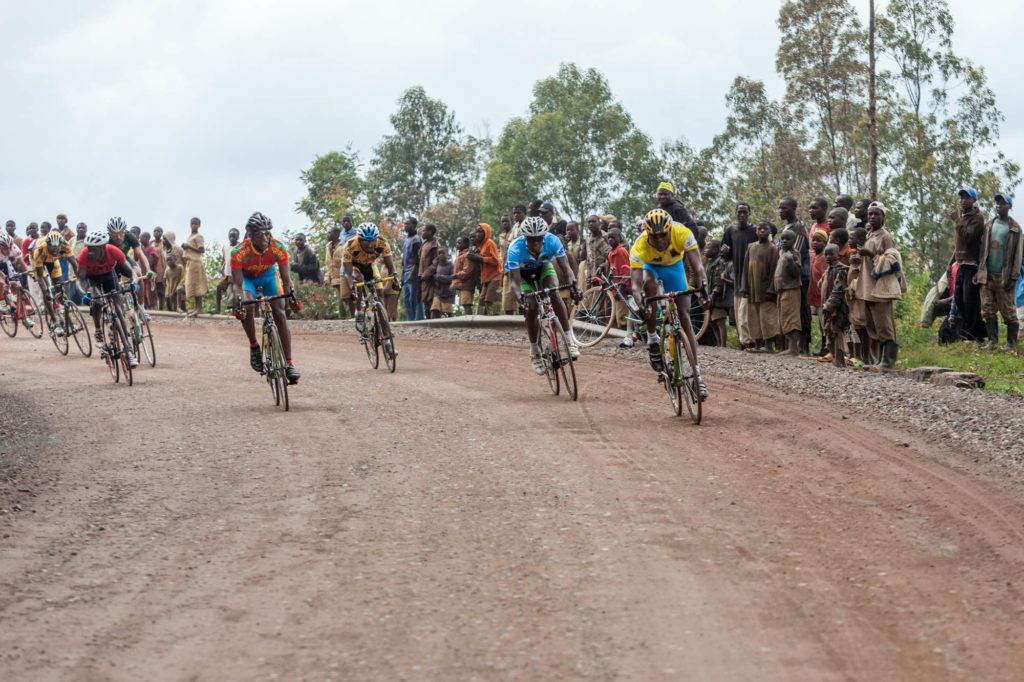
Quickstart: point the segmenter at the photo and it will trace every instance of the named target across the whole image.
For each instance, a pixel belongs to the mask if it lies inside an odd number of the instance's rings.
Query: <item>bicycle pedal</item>
[[[658,383],[663,383],[666,381],[666,377],[663,373],[659,373],[658,377],[657,378]]]

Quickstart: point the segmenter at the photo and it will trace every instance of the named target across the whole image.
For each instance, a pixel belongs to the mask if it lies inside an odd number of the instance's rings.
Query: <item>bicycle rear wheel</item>
[[[689,360],[689,355],[686,351],[688,344],[687,338],[677,330],[678,340],[682,350],[680,361],[680,368],[676,373],[681,382],[682,394],[692,421],[699,426],[702,416],[702,402],[697,381],[696,372]]]
[[[86,321],[76,306],[72,306],[68,308],[68,322],[70,327],[69,332],[73,337],[77,346],[82,354],[86,357],[90,357],[92,352],[92,341]]]
[[[664,370],[661,375],[662,382],[669,396],[676,416],[681,416],[683,404],[682,389],[682,369],[683,365],[680,356],[683,351],[680,331],[676,330],[671,334],[666,334],[663,328],[662,337],[662,351]]]
[[[378,301],[375,305],[375,317],[377,318],[378,330],[378,335],[386,366],[389,372],[394,373],[396,366],[397,352],[394,347],[394,340],[387,313],[382,303]]]
[[[141,347],[143,352],[150,367],[155,367],[156,361],[155,349],[149,322],[145,318],[142,311],[136,306],[134,313],[135,318],[137,347]]]
[[[540,347],[540,355],[544,364],[545,374],[551,390],[554,395],[560,394],[560,388],[557,368],[553,360],[555,352],[553,337],[553,331],[548,321],[542,320],[538,334],[538,344]]]
[[[63,355],[67,355],[69,350],[69,344],[67,336],[67,331],[63,329],[63,325],[61,325],[61,330],[58,334],[56,330],[59,322],[63,316],[62,314],[52,313],[47,309],[46,318],[48,333],[59,353]]]
[[[710,321],[710,310],[703,307],[697,295],[690,295],[690,305],[689,316],[693,331],[695,340],[699,341],[705,333],[709,327]]]
[[[44,332],[44,323],[41,308],[29,292],[28,293],[23,286],[19,294],[19,314],[25,327],[34,338],[40,339]],[[25,322],[32,322],[31,327]]]
[[[557,367],[561,376],[561,381],[567,389],[571,400],[575,401],[578,397],[578,392],[574,367],[574,362],[568,348],[567,337],[557,322],[552,324],[556,348]]]
[[[18,326],[18,302],[16,298],[15,305],[6,313],[0,313],[0,328],[10,337],[16,337]]]
[[[591,348],[606,337],[614,319],[613,310],[613,300],[601,286],[594,286],[583,292],[580,302],[574,306],[570,322],[573,334],[579,346],[585,348]]]

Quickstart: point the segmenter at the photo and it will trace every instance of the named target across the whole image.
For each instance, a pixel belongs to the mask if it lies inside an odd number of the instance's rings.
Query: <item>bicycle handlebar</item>
[[[372,280],[368,282],[364,281],[354,283],[358,287],[363,288],[367,286],[374,286],[379,283],[383,283],[389,281],[395,280],[397,278],[394,276],[390,276],[385,278],[379,278]]]
[[[255,305],[264,302],[271,302],[276,300],[288,298],[293,300],[297,300],[295,297],[294,290],[288,294],[284,294],[271,297],[261,297],[253,300],[245,301],[239,301],[238,306],[247,305]]]
[[[547,295],[560,290],[571,289],[577,285],[575,283],[567,285],[561,285],[556,287],[552,287],[534,292],[523,292],[521,296],[531,296],[535,297],[541,294]]]

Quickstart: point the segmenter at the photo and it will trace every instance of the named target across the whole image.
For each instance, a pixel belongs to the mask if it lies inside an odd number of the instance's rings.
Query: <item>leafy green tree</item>
[[[428,222],[437,226],[437,236],[441,243],[452,248],[458,235],[470,233],[482,221],[481,214],[482,189],[476,186],[466,185],[455,190],[451,199],[437,203],[425,209],[421,215],[421,225]],[[496,236],[499,229],[497,218],[489,221]]]
[[[615,100],[605,77],[595,69],[582,70],[574,64],[561,64],[557,75],[535,83],[528,117],[513,119],[505,128],[496,146],[484,186],[484,205],[486,214],[506,212],[516,201],[524,202],[537,197],[553,200],[567,217],[581,221],[586,214],[605,207],[622,212],[632,212],[651,204],[659,168],[649,138],[637,129],[622,105]]]
[[[729,208],[723,203],[721,188],[717,175],[713,148],[695,150],[684,137],[675,140],[664,142],[660,149],[659,161],[661,169],[659,176],[673,182],[676,196],[686,204],[691,213],[698,219],[704,220],[710,226],[723,224],[729,217]]]
[[[477,141],[466,137],[462,128],[442,101],[429,98],[421,86],[407,89],[398,101],[398,110],[389,118],[395,132],[386,136],[375,149],[367,179],[372,209],[376,214],[394,216],[409,213],[419,213],[436,202],[446,200],[456,188],[467,184],[475,174]]]
[[[882,53],[895,68],[880,75],[881,130],[884,141],[886,168],[885,187],[903,219],[902,226],[911,246],[927,264],[934,279],[940,275],[953,249],[953,227],[945,213],[956,205],[956,190],[970,184],[990,196],[997,188],[1012,189],[1019,181],[1020,168],[996,149],[999,125],[1003,119],[983,71],[952,51],[954,21],[945,0],[892,0],[878,22],[878,35]]]
[[[360,175],[360,166],[357,153],[346,147],[345,151],[333,151],[317,157],[309,168],[301,172],[300,177],[307,190],[306,196],[296,202],[296,209],[307,216],[313,222],[333,220],[338,209],[337,200],[340,196],[345,196],[348,204],[345,209],[356,203],[364,191],[366,185]]]
[[[867,72],[863,59],[866,49],[864,34],[855,10],[847,0],[788,0],[781,7],[778,22],[782,37],[777,53],[776,68],[788,85],[784,108],[789,119],[810,126],[826,164],[828,180],[834,196],[844,192],[864,194],[868,185],[867,155],[864,151]]]

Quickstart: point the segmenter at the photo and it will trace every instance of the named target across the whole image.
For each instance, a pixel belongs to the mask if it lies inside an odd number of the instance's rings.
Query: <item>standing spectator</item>
[[[873,356],[870,339],[867,329],[867,300],[872,287],[870,273],[873,268],[873,261],[862,256],[860,251],[866,243],[868,231],[862,227],[851,231],[849,241],[852,252],[850,256],[850,268],[848,273],[847,297],[850,302],[849,318],[851,327],[857,338],[855,345],[850,350],[853,358],[868,361]]]
[[[348,296],[344,295],[341,290],[348,290],[347,281],[341,273],[342,250],[343,246],[341,242],[341,226],[335,225],[328,230],[325,251],[325,283],[339,295],[338,311],[340,319],[347,319],[347,304]]]
[[[403,283],[403,303],[405,308],[407,320],[415,321],[424,319],[424,313],[419,294],[419,267],[420,249],[422,241],[417,232],[418,222],[416,218],[409,216],[403,225],[407,235],[403,243],[402,253]]]
[[[955,222],[955,241],[954,260],[959,266],[954,295],[954,300],[959,314],[960,336],[970,340],[980,340],[987,335],[981,312],[980,289],[976,279],[985,231],[985,218],[976,205],[977,193],[973,188],[965,188],[958,191],[960,203],[960,213],[950,209],[949,215]]]
[[[319,285],[323,283],[323,277],[320,267],[318,258],[315,252],[309,245],[305,233],[297,233],[294,239],[294,249],[293,256],[290,266],[290,271],[297,274],[299,280]]]
[[[867,218],[867,210],[872,200],[866,199],[860,199],[857,203],[853,211],[854,220],[848,220],[847,230],[851,230],[857,227],[867,228],[866,227],[868,223]]]
[[[167,305],[169,311],[184,311],[184,303],[185,289],[184,285],[185,273],[185,268],[179,261],[178,257],[171,248],[165,248],[166,260],[165,278]]]
[[[780,331],[786,338],[788,355],[799,355],[799,335],[801,327],[800,313],[801,303],[801,277],[802,267],[799,256],[795,250],[796,236],[792,230],[785,229],[780,238],[781,247],[774,275],[774,287],[776,292]]]
[[[140,237],[142,232],[140,226],[133,226],[128,229],[135,237],[137,241]]]
[[[194,317],[199,315],[202,311],[202,299],[209,290],[203,256],[205,252],[205,243],[203,237],[199,234],[200,222],[199,218],[193,217],[190,222],[191,233],[181,247],[184,255],[185,283],[185,293],[186,301],[190,298],[194,303],[193,308],[188,314]],[[187,304],[183,303],[183,308]]]
[[[87,225],[83,222],[79,222],[76,227],[75,237],[70,242],[71,246],[76,258],[85,248],[85,237],[87,233]]]
[[[578,270],[577,279],[582,282],[587,282],[591,279],[598,276],[602,272],[607,272],[608,255],[611,249],[602,230],[602,218],[597,215],[591,215],[586,219],[589,234],[585,242],[581,244],[580,259],[586,263],[586,271]]]
[[[543,202],[538,209],[539,214],[548,224],[551,232],[562,239],[566,233],[566,222],[555,217],[553,204],[549,202]]]
[[[454,277],[452,283],[458,294],[458,302],[463,309],[463,313],[467,315],[472,314],[473,298],[473,293],[475,289],[476,274],[477,266],[467,258],[469,250],[469,238],[461,234],[456,241],[457,256],[454,265]]]
[[[521,233],[521,225],[526,216],[527,207],[521,204],[517,204],[513,207],[512,214],[512,230],[509,238],[510,242],[517,238]]]
[[[347,213],[342,216],[341,223],[341,228],[339,240],[339,245],[343,248],[348,242],[352,238],[356,236],[356,230],[354,226],[354,220],[352,214]]]
[[[575,274],[578,270],[578,266],[580,261],[580,255],[582,248],[582,242],[578,223],[574,221],[567,222],[565,236],[562,240],[569,262]]]
[[[791,196],[787,196],[780,201],[778,209],[780,220],[784,223],[783,228],[792,230],[796,236],[795,248],[802,264],[800,316],[801,324],[799,347],[799,354],[808,356],[811,333],[811,322],[810,309],[806,302],[810,278],[810,254],[809,235],[804,225],[797,217],[798,202]]]
[[[7,220],[5,226],[6,232],[12,239],[17,246],[21,249],[24,239],[16,234],[16,223],[12,220]]]
[[[828,242],[828,236],[821,228],[816,228],[812,231],[811,240],[812,260],[810,268],[811,277],[809,283],[807,302],[812,312],[812,319],[817,318],[820,330],[821,320],[819,313],[822,303],[822,293],[820,289],[820,281],[827,267],[824,250]],[[822,334],[821,347],[813,355],[817,357],[822,357],[827,353],[825,339]],[[830,216],[830,222],[834,214],[838,218],[837,212],[842,211],[845,215],[845,209],[835,209]]]
[[[150,263],[151,267],[155,274],[154,279],[154,290],[156,302],[156,308],[162,310],[166,309],[165,273],[166,269],[166,253],[164,248],[163,231],[161,227],[158,226],[153,229],[151,244],[157,255],[157,259]]]
[[[841,208],[845,209],[847,222],[841,226],[849,229],[856,226],[857,219],[854,215],[854,200],[849,194],[840,194],[835,200],[833,208]],[[866,211],[866,203],[865,208]]]
[[[812,226],[809,230],[809,234],[813,235],[816,230],[822,230],[826,232],[826,243],[827,241],[827,235],[830,231],[829,223],[827,218],[828,212],[827,200],[820,198],[815,198],[809,205],[808,212],[813,222]],[[813,244],[810,253],[810,257],[821,253],[813,250]],[[821,246],[822,250],[826,244],[822,244]]]
[[[610,227],[607,236],[607,241],[610,247],[609,258],[610,277],[625,301],[632,301],[630,271],[629,254],[624,245],[620,229],[616,227]],[[626,328],[626,335],[619,344],[619,348],[630,348],[634,346],[633,331],[633,322],[626,304],[616,296],[613,300],[613,313],[617,328]]]
[[[437,256],[440,246],[436,236],[436,228],[435,224],[427,223],[422,231],[420,253],[418,268],[418,273],[420,296],[420,300],[427,312],[431,309],[434,297],[434,282],[433,278],[436,271],[436,264]]]
[[[491,238],[491,226],[486,223],[480,223],[471,236],[475,249],[471,248],[466,258],[475,263],[478,267],[480,286],[481,291],[477,309],[477,315],[484,315],[489,314],[489,308],[497,299],[500,292],[499,287],[500,282],[499,275],[501,269],[500,256],[497,246]]]
[[[70,243],[74,237],[74,233],[68,225],[68,220],[66,214],[60,212],[56,217],[57,229],[58,231],[66,241]]]
[[[504,267],[507,261],[507,254],[508,248],[514,238],[512,237],[513,229],[512,218],[508,215],[503,215],[500,219],[502,231],[499,237],[499,249],[502,267],[502,272],[500,276],[502,281],[501,288],[501,309],[503,314],[508,315],[513,315],[516,311],[516,305],[514,297],[511,291],[511,281],[504,271]]]
[[[671,182],[663,181],[658,186],[656,193],[656,197],[659,207],[668,212],[674,222],[682,224],[689,228],[696,236],[696,230],[697,224],[691,216],[684,205],[674,197],[674,188]]]
[[[740,293],[747,301],[745,308],[748,328],[752,337],[769,352],[775,352],[776,338],[780,334],[778,313],[773,278],[778,260],[778,248],[770,241],[773,225],[767,221],[760,221],[756,229],[757,241],[749,245],[744,261],[745,265],[740,283]]]
[[[150,233],[146,232],[142,232],[139,239],[141,248],[146,256],[147,261],[155,276],[162,269],[160,266],[161,258],[159,253],[152,243]],[[143,305],[148,309],[156,309],[158,303],[155,288],[155,277],[153,278],[146,278],[142,280]]]
[[[1019,329],[1019,322],[1015,306],[1016,285],[1021,272],[1024,243],[1022,239],[1020,225],[1008,214],[1012,204],[1012,197],[1005,193],[995,195],[997,216],[986,223],[980,259],[975,283],[981,286],[980,294],[982,315],[987,326],[988,343],[981,349],[990,351],[998,346],[998,314],[1001,313],[1007,329],[1007,340],[1004,350],[1015,350]]]
[[[900,284],[901,272],[900,256],[892,236],[884,227],[885,206],[877,201],[869,205],[868,216],[872,228],[864,246],[858,250],[864,259],[860,276],[873,281],[866,303],[866,323],[869,337],[880,345],[880,366],[890,370],[895,364],[898,353],[896,341],[893,302],[902,297]]]
[[[730,264],[721,257],[721,242],[716,239],[712,239],[707,242],[704,254],[707,260],[706,269],[708,284],[710,288],[710,301],[711,307],[710,324],[716,346],[723,347],[727,345],[727,323],[728,311],[724,304],[724,291],[726,286],[724,275]]]
[[[434,278],[434,296],[431,306],[431,318],[438,318],[453,314],[454,295],[451,286],[454,273],[454,265],[449,259],[447,250],[443,247],[438,250]]]
[[[740,287],[742,276],[746,269],[746,256],[750,245],[758,241],[755,226],[749,223],[750,206],[745,203],[738,203],[735,210],[736,223],[726,228],[723,238],[723,247],[727,249],[731,264],[728,280],[733,284],[733,306],[736,325],[741,349],[746,350],[754,346],[754,339],[747,325],[748,316],[746,312],[748,298],[740,295]]]
[[[224,292],[232,288],[233,281],[233,277],[231,273],[231,257],[233,249],[239,244],[240,231],[236,228],[231,228],[228,232],[229,244],[222,246],[222,276],[216,286],[216,311],[219,315],[222,310],[222,299]],[[233,292],[229,298],[229,308],[233,308],[234,295]]]
[[[819,361],[824,362],[832,361],[841,368],[845,363],[845,356],[849,351],[845,334],[849,327],[848,310],[848,301],[846,295],[846,284],[849,267],[843,264],[839,259],[840,248],[834,243],[829,243],[823,253],[828,267],[820,281],[823,302],[821,311],[822,329],[828,351]]]

